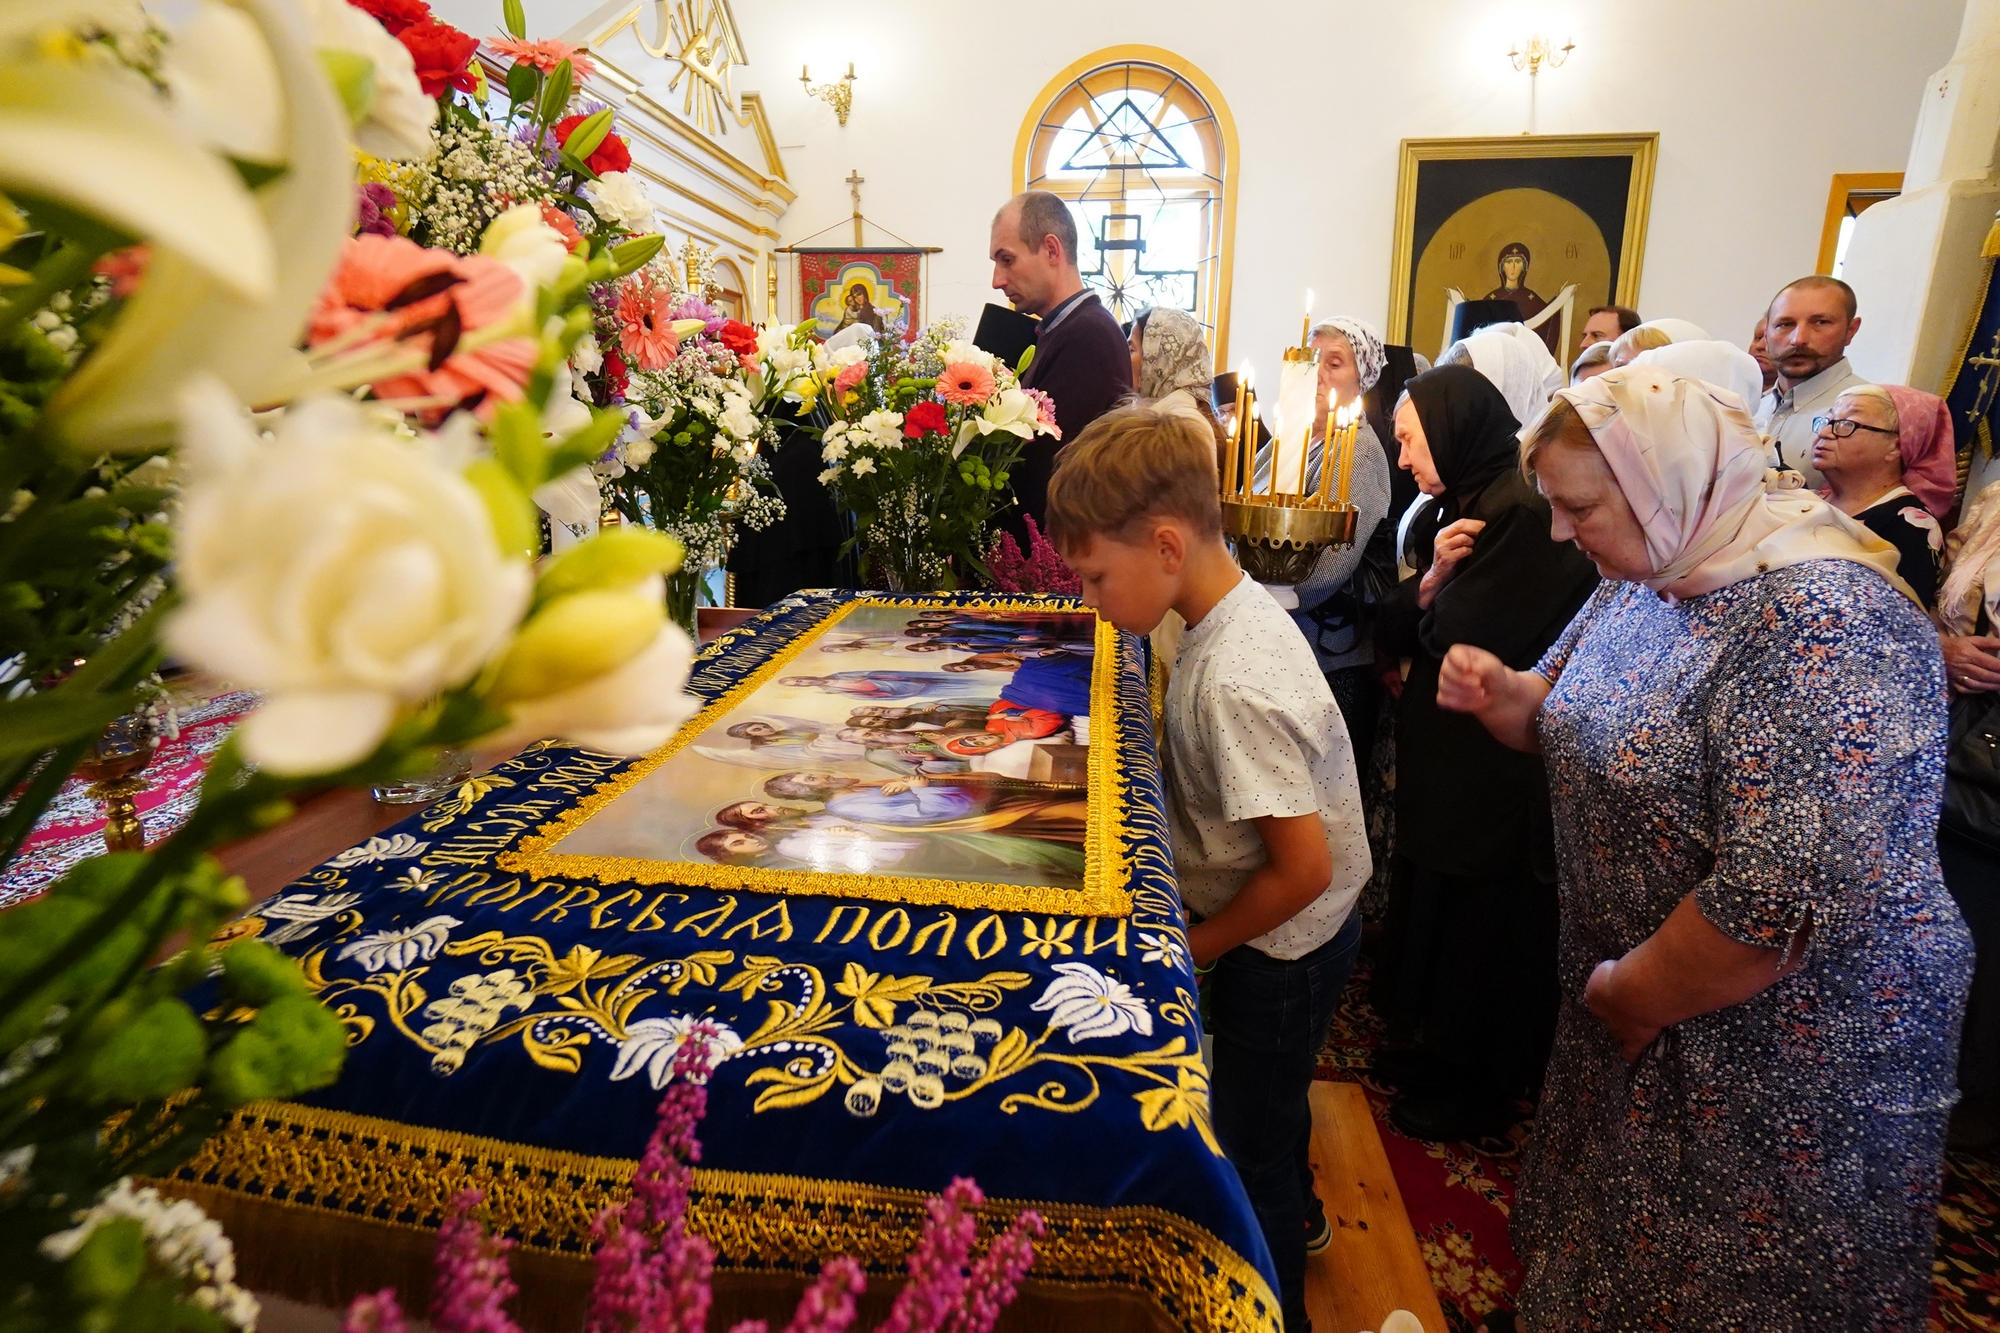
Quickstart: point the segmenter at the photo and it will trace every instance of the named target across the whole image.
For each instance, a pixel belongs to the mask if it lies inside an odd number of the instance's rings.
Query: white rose
[[[397,160],[424,160],[435,148],[430,132],[437,118],[437,104],[423,93],[409,50],[366,13],[344,0],[303,0],[317,50],[361,57],[371,64],[372,97],[353,122],[352,131],[356,147],[375,156]]]
[[[305,399],[284,415],[271,442],[260,441],[242,409],[218,382],[203,378],[183,393],[181,436],[189,469],[175,565],[187,602],[167,623],[163,639],[176,658],[268,696],[238,731],[247,758],[275,774],[292,775],[337,771],[370,755],[405,709],[468,680],[507,642],[527,602],[532,578],[526,564],[503,556],[484,503],[467,480],[344,397]]]
[[[615,668],[563,691],[507,704],[511,724],[486,744],[520,745],[548,737],[560,737],[591,750],[618,755],[639,755],[663,745],[701,706],[701,700],[683,691],[694,659],[694,645],[679,627],[666,623],[650,645]]]
[[[585,198],[601,218],[626,231],[637,232],[651,230],[655,219],[655,206],[643,182],[631,171],[611,172],[586,185],[583,192]]]
[[[539,207],[533,204],[520,204],[506,210],[493,219],[482,235],[479,253],[502,263],[521,276],[525,285],[524,297],[529,309],[533,309],[538,289],[554,285],[569,254],[568,246],[562,235],[543,221]]]

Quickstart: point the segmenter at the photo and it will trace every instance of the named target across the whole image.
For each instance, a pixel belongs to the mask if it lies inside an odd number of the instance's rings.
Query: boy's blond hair
[[[1215,434],[1193,415],[1146,405],[1116,408],[1095,420],[1059,454],[1047,491],[1046,527],[1050,540],[1060,550],[1076,550],[1099,532],[1115,540],[1132,540],[1145,520],[1171,518],[1190,524],[1201,537],[1219,536],[1222,531]]]

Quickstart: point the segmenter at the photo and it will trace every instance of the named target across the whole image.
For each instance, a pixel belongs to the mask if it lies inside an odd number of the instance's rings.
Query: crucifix
[[[858,249],[865,244],[863,234],[863,218],[861,208],[860,186],[865,182],[865,178],[859,175],[858,169],[852,169],[846,181],[850,186],[853,208],[853,219],[855,239],[855,245]]]

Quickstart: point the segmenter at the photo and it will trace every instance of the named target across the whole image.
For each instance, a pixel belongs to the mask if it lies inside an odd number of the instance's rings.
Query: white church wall
[[[1286,0],[1231,7],[1185,0],[1028,0],[1000,9],[855,0],[832,8],[805,0],[737,0],[736,14],[751,65],[736,86],[762,92],[797,200],[782,222],[787,242],[847,218],[849,170],[860,171],[866,214],[915,243],[945,247],[932,261],[928,312],[974,314],[989,297],[988,222],[1011,189],[1015,140],[1031,101],[1052,77],[1083,54],[1129,42],[1164,47],[1192,61],[1220,87],[1241,135],[1231,354],[1269,360],[1296,333],[1301,288],[1315,287],[1321,313],[1349,312],[1382,324],[1387,306],[1399,141],[1405,137],[1519,134],[1528,128],[1530,81],[1505,59],[1511,43],[1537,31],[1578,44],[1569,62],[1539,79],[1538,133],[1658,131],[1662,135],[1639,308],[1648,315],[1680,315],[1741,343],[1774,289],[1814,267],[1830,176],[1903,166],[1927,78],[1951,56],[1963,0],[1826,0],[1804,8],[1762,0],[1681,0],[1673,6],[1557,3],[1540,7],[1437,0],[1389,6]],[[846,70],[856,66],[853,115],[843,130],[826,104],[803,97],[797,75],[808,62],[817,83]],[[781,316],[795,317],[790,267],[781,269]],[[853,238],[844,224],[828,235],[838,245]]]
[[[1296,331],[1301,288],[1315,287],[1321,311],[1386,320],[1399,141],[1406,137],[1513,135],[1528,129],[1530,79],[1512,69],[1504,52],[1533,32],[1577,42],[1573,58],[1538,81],[1538,133],[1659,132],[1661,138],[1639,308],[1646,314],[1682,316],[1741,343],[1774,288],[1814,267],[1829,180],[1835,172],[1896,171],[1907,159],[1928,79],[1951,58],[1965,0],[1822,0],[1807,7],[1766,0],[1680,0],[1672,6],[1424,0],[1389,7],[1342,0],[1267,0],[1231,7],[1193,0],[1023,0],[1005,9],[887,0],[734,0],[749,68],[733,71],[735,90],[760,92],[795,200],[775,227],[787,243],[839,222],[827,240],[849,242],[847,174],[860,171],[867,215],[915,243],[945,247],[931,263],[928,312],[974,314],[990,296],[986,243],[990,216],[1011,190],[1015,140],[1030,103],[1052,76],[1086,53],[1126,43],[1164,47],[1190,60],[1221,88],[1241,135],[1231,353],[1269,359]],[[854,109],[845,129],[797,83],[802,63],[824,82],[854,63]],[[590,0],[524,0],[534,36],[559,35],[599,6]],[[499,0],[435,0],[440,15],[480,36],[497,31]],[[733,124],[719,142],[733,155],[762,166],[754,131]],[[795,317],[792,264],[780,262],[780,317]]]

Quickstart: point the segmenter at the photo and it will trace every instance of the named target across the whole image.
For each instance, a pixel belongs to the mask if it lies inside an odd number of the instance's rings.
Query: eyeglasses
[[[1844,439],[1853,435],[1857,429],[1895,436],[1900,433],[1896,430],[1877,427],[1853,420],[1824,416],[1819,416],[1812,419],[1812,425],[1815,433],[1824,432],[1836,439]]]

